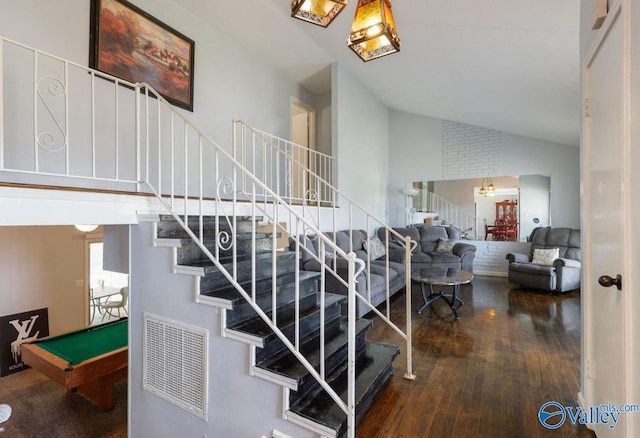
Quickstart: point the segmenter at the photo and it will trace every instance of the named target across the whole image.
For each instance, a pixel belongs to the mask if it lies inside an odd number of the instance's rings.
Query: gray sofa
[[[460,232],[457,228],[449,226],[433,226],[426,224],[417,224],[404,228],[394,228],[394,230],[403,236],[408,236],[417,243],[417,247],[413,250],[411,263],[412,271],[417,271],[422,268],[430,266],[437,267],[461,269],[473,273],[473,261],[475,257],[476,246],[460,239]],[[403,262],[406,253],[400,241],[392,237],[389,245],[396,246],[396,249],[390,249],[390,259],[399,262]],[[438,251],[441,240],[455,243],[450,251]],[[383,228],[378,231],[378,236],[382,241],[386,241],[386,234]]]
[[[375,307],[385,301],[387,280],[386,275],[386,255],[370,261],[370,268],[366,270],[357,277],[356,291],[367,298],[368,293],[367,270],[370,272],[371,290],[371,302]],[[344,230],[336,232],[335,241],[337,245],[348,254],[352,248],[357,257],[367,262],[368,258],[364,245],[368,234],[362,230]],[[390,297],[405,286],[405,268],[402,262],[389,261],[389,289]],[[347,295],[347,287],[328,272],[325,278],[327,292]],[[301,250],[301,269],[309,271],[320,271],[321,267],[319,261],[306,251]],[[319,254],[320,239],[300,236],[309,252],[316,256]],[[335,260],[338,275],[343,279],[348,280],[348,261],[339,255]],[[369,312],[370,308],[358,299],[357,316],[360,317]],[[327,257],[325,262],[333,268],[334,262],[332,257]],[[333,241],[333,233],[324,233],[327,237]],[[295,243],[291,243],[290,250],[295,250]],[[325,251],[329,254],[329,247],[325,247]]]
[[[509,262],[508,273],[509,282],[533,288],[554,292],[564,292],[580,288],[581,280],[581,268],[580,229],[542,227],[534,229],[530,238],[532,243],[529,254],[509,253],[506,257]],[[533,258],[535,249],[554,249],[558,247],[558,258],[545,264],[534,263]]]

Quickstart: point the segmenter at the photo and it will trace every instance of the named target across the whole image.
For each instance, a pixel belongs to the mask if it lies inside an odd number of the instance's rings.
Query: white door
[[[624,157],[627,126],[624,121],[626,97],[625,92],[625,64],[624,23],[619,13],[587,62],[584,72],[585,107],[583,157],[583,259],[584,265],[582,295],[583,303],[583,331],[584,339],[582,387],[585,407],[636,402],[626,399],[627,367],[625,360],[625,294],[630,294],[630,288],[625,287],[625,236],[624,232],[625,214],[623,199],[623,184],[625,180]],[[638,414],[619,414],[617,424],[611,429],[612,422],[605,423],[603,418],[591,419],[591,426],[599,438],[628,436],[629,416]],[[602,275],[615,279],[619,273],[622,277],[622,288],[601,286],[598,280]]]

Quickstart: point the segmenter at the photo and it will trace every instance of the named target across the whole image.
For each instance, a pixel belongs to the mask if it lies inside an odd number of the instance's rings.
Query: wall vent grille
[[[208,340],[208,334],[207,330],[165,319],[154,315],[144,314],[143,387],[144,389],[174,404],[203,419],[207,420],[208,354],[207,350]]]

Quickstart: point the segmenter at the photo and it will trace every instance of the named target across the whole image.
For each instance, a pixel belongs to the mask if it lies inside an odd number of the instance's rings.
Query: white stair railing
[[[400,234],[334,186],[325,178],[332,173],[320,174],[308,167],[308,161],[296,159],[295,154],[289,153],[305,147],[263,133],[240,121],[233,121],[234,150],[241,163],[246,166],[256,161],[257,151],[261,151],[262,156],[271,156],[269,163],[285,163],[280,168],[285,168],[289,174],[302,175],[304,195],[301,199],[297,197],[289,198],[289,186],[279,186],[279,180],[270,179],[274,169],[265,164],[265,169],[258,173],[252,173],[252,177],[262,177],[264,185],[275,184],[270,190],[281,190],[281,197],[291,202],[298,201],[303,205],[302,215],[310,220],[315,227],[333,238],[335,243],[336,234],[340,229],[337,218],[341,210],[341,217],[346,217],[346,225],[342,227],[350,232],[351,249],[353,252],[353,230],[357,227],[363,229],[369,237],[380,233],[385,246],[385,295],[383,312],[372,304],[371,260],[368,253],[365,273],[367,289],[365,295],[357,294],[359,301],[376,314],[399,334],[406,343],[407,355],[406,378],[413,379],[411,333],[411,313],[410,300],[406,300],[405,319],[406,327],[400,328],[391,318],[390,297],[395,291],[391,289],[389,249],[393,241],[402,241],[408,247],[408,257],[416,244]],[[411,285],[411,266],[410,257],[404,259],[405,271],[405,285]],[[312,150],[298,154],[312,156]],[[327,160],[327,168],[334,161]],[[319,156],[318,160],[325,160],[324,156]],[[251,151],[251,153],[242,153],[238,151]],[[306,182],[314,183],[307,186]]]
[[[335,161],[333,157],[315,150],[250,127],[241,121],[235,120],[233,124],[233,156],[279,196],[293,203],[313,202],[331,203],[333,193],[323,181],[332,181],[333,168]]]
[[[438,214],[439,219],[453,225],[461,230],[462,236],[477,239],[484,236],[484,221],[473,214],[442,197],[432,192],[420,189],[420,193],[414,198],[414,208],[419,211],[434,212]]]
[[[411,300],[406,298],[406,328],[404,332],[391,321],[389,280],[387,273],[386,309],[383,313],[371,305],[371,290],[364,296],[355,291],[356,278],[367,266],[351,252],[343,251],[334,241],[321,231],[326,223],[336,224],[338,191],[310,168],[304,181],[313,181],[317,193],[326,193],[322,200],[330,205],[328,214],[306,194],[302,198],[303,207],[292,206],[293,192],[285,199],[270,187],[265,174],[257,176],[196,127],[146,84],[128,82],[10,40],[0,37],[0,178],[4,182],[65,186],[77,189],[105,189],[153,194],[222,273],[347,415],[348,437],[355,437],[355,328],[356,300],[364,303],[394,328],[407,342],[407,378],[413,378],[411,352]],[[324,373],[324,363],[318,372],[300,351],[298,310],[294,340],[290,340],[277,328],[278,312],[274,309],[270,317],[257,305],[255,289],[256,244],[252,252],[253,280],[247,291],[239,282],[237,274],[238,262],[235,243],[236,215],[248,213],[255,220],[263,216],[274,225],[272,258],[276,261],[276,224],[285,217],[291,227],[296,255],[306,250],[305,239],[312,238],[321,240],[320,253],[315,257],[321,266],[321,279],[328,274],[340,279],[336,268],[325,262],[325,252],[329,250],[348,261],[348,278],[341,280],[348,290],[348,394],[345,401],[331,388]],[[372,233],[375,228],[383,227],[387,251],[386,265],[388,270],[389,245],[392,239],[403,240],[405,245],[405,284],[410,285],[410,256],[415,243],[395,232],[341,193],[345,201],[350,224],[361,223]],[[232,232],[219,231],[213,251],[204,244],[204,215],[215,215],[216,231],[224,220]],[[232,269],[228,271],[220,261],[220,254],[230,250],[233,255]],[[195,231],[188,226],[190,217],[198,219]],[[288,166],[309,165],[294,158]],[[322,303],[327,292],[321,285],[320,298]],[[274,262],[272,275],[275,288],[276,266]],[[321,316],[321,337],[325,326]]]

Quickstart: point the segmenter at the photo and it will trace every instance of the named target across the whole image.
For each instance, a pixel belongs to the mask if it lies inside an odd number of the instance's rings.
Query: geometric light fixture
[[[359,0],[352,25],[351,33],[348,40],[348,45],[364,62],[400,51],[400,47],[401,43],[396,30],[395,24],[391,10],[391,4],[390,0]]]
[[[347,45],[365,62],[377,58],[400,51],[401,43],[397,33],[393,16],[391,10],[391,0],[358,0]],[[291,4],[291,16],[307,22],[321,26],[326,28],[347,5],[347,0],[293,0]]]
[[[326,28],[347,5],[347,0],[294,0],[291,5],[291,16]]]
[[[76,227],[75,228],[82,232],[89,233],[87,232],[91,232],[97,229],[98,227],[98,225],[78,224],[74,226]]]

